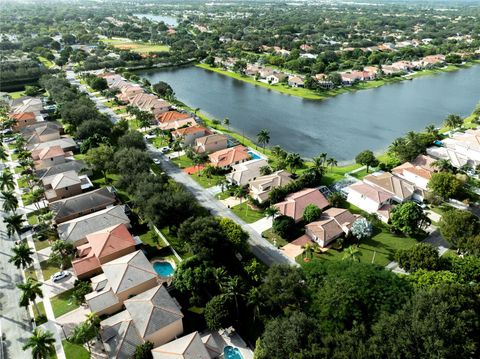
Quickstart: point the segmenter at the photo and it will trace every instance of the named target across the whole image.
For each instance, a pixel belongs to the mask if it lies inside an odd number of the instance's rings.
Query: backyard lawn
[[[373,263],[385,266],[389,263],[394,260],[394,254],[396,250],[409,248],[418,242],[413,238],[399,236],[391,233],[387,230],[384,229],[368,240],[361,241],[359,247],[360,253],[359,258],[360,262],[367,263]],[[332,248],[326,252],[321,254],[316,254],[316,258],[328,260],[342,260],[344,251]]]
[[[170,50],[169,46],[160,44],[154,44],[143,42],[134,42],[128,39],[123,39],[118,38],[114,39],[101,39],[105,44],[110,45],[116,48],[124,50],[130,50],[134,52],[142,54],[146,54],[152,52],[167,52]]]
[[[265,217],[263,211],[259,210],[255,210],[251,208],[248,206],[248,202],[244,202],[231,208],[232,212],[234,213],[243,220],[247,223],[252,223],[257,221]]]
[[[66,358],[71,359],[88,359],[90,358],[90,354],[86,348],[82,345],[76,344],[74,344],[66,340],[63,340],[62,343],[64,350]]]

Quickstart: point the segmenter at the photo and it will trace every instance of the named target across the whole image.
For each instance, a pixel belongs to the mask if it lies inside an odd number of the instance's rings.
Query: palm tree
[[[314,249],[314,245],[310,243],[308,243],[303,246],[304,250],[304,258],[312,259],[311,258],[313,257]]]
[[[257,135],[257,142],[262,145],[264,151],[265,149],[266,144],[268,144],[270,140],[270,136],[268,131],[266,129],[262,129]]]
[[[70,265],[71,261],[76,253],[76,249],[73,243],[67,241],[61,240],[57,240],[52,244],[51,249],[51,253],[49,259],[52,263],[60,264],[61,269],[63,269]]]
[[[326,161],[326,163],[329,167],[330,165],[330,170],[332,170],[334,166],[337,166],[338,164],[337,160],[333,158],[328,158]]]
[[[276,145],[271,148],[272,155],[273,154],[277,159],[285,159],[287,156],[288,155],[286,151],[279,146],[277,145]]]
[[[221,187],[221,192],[223,193],[226,188],[228,188],[229,183],[225,177],[221,177],[217,180],[216,185]]]
[[[286,161],[288,166],[293,174],[295,174],[296,170],[303,166],[303,161],[299,154],[297,153],[291,153],[287,156]]]
[[[207,165],[202,171],[202,172],[207,178],[211,178],[211,177],[215,172],[215,167],[211,165]]]
[[[13,256],[9,259],[9,263],[13,263],[18,269],[22,268],[25,269],[33,263],[33,257],[32,259],[33,251],[29,246],[27,242],[24,241],[12,248]]]
[[[253,315],[253,319],[254,321],[259,317],[260,313],[260,307],[263,302],[261,293],[258,287],[252,287],[248,293],[247,296],[247,305],[252,308]]]
[[[44,199],[45,191],[43,188],[35,188],[34,190],[29,193],[30,200],[31,200],[37,210],[41,209],[40,208],[40,204],[38,203]]]
[[[358,245],[352,245],[350,246],[344,250],[344,255],[342,259],[343,260],[348,260],[354,262],[358,262],[360,261],[359,257],[361,254],[358,248]]]
[[[18,200],[14,192],[12,191],[1,191],[1,197],[3,201],[3,210],[6,212],[13,212],[15,213],[18,208]]]
[[[194,113],[196,117],[197,115],[197,114],[200,110],[201,109],[197,107],[197,108],[194,109]]]
[[[226,127],[227,125],[228,130],[230,130],[230,122],[229,118],[225,118],[223,121],[223,123]]]
[[[3,190],[12,190],[15,188],[15,184],[13,175],[10,171],[6,170],[2,172],[0,176],[0,189]]]
[[[24,220],[22,215],[20,214],[13,214],[13,215],[6,217],[3,218],[4,223],[6,224],[7,232],[8,235],[11,236],[16,233],[19,237],[20,236],[20,232],[23,227]]]
[[[425,131],[429,134],[434,134],[436,136],[438,135],[438,131],[435,125],[431,124],[430,124],[425,127]]]
[[[449,172],[453,171],[454,168],[449,160],[443,159],[439,159],[433,162],[432,163],[432,167],[434,167],[441,171],[442,172]]]
[[[463,120],[459,115],[453,114],[449,114],[451,115],[448,115],[444,122],[445,126],[452,128],[461,127],[463,124]]]
[[[240,277],[238,276],[232,276],[234,277],[230,277],[228,281],[224,290],[223,296],[227,298],[233,298],[235,303],[237,317],[238,319],[239,309],[239,301],[238,303],[239,298],[244,296],[243,285],[243,284]]]
[[[229,279],[228,272],[222,267],[217,267],[219,268],[215,268],[213,273],[215,280],[215,282],[218,286],[220,291],[223,291]]]
[[[239,198],[240,200],[240,204],[242,203],[242,199],[243,199],[248,195],[248,191],[246,187],[242,186],[239,186],[235,191],[235,197]]]
[[[0,146],[0,160],[2,161],[6,161],[8,158],[7,154],[3,146]]]
[[[36,301],[37,297],[43,298],[43,294],[41,288],[41,283],[34,279],[28,278],[26,282],[17,284],[17,287],[21,290],[22,294],[21,293],[20,303],[19,303],[21,307],[28,307],[29,303],[32,302],[37,312],[37,316],[41,315],[38,307]]]
[[[55,340],[52,333],[49,331],[44,332],[38,327],[33,330],[32,336],[28,339],[26,343],[23,347],[23,350],[31,349],[33,359],[46,359],[55,356],[55,345],[54,347]]]
[[[267,218],[271,217],[273,220],[275,216],[279,214],[279,212],[280,212],[278,208],[274,206],[268,206],[264,211],[264,212],[267,216]]]

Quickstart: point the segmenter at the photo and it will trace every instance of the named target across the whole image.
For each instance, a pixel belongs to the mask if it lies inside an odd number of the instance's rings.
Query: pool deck
[[[216,342],[222,350],[223,352],[223,348],[227,346],[231,346],[235,348],[238,348],[243,358],[244,359],[254,359],[254,353],[246,344],[239,334],[235,332],[229,336],[225,331],[221,330],[220,331],[211,333],[214,338]],[[223,358],[223,354],[222,355],[221,358]]]

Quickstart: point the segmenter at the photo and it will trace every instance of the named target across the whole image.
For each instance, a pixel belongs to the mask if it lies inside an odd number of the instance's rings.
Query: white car
[[[160,149],[161,152],[165,154],[166,153],[170,151],[170,148],[167,146],[163,147]]]
[[[153,161],[155,164],[160,165],[161,161],[157,158],[154,158]]]
[[[70,276],[70,273],[66,271],[61,271],[53,274],[51,278],[53,282],[57,282],[60,281],[60,280]]]

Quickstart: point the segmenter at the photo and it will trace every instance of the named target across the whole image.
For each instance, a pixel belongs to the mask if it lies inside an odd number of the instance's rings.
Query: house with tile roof
[[[144,292],[160,284],[160,280],[152,265],[145,256],[142,251],[136,251],[101,265],[103,273],[92,278],[91,279],[93,291],[84,297],[91,311],[96,313],[100,316],[106,314],[112,314],[118,312],[122,307],[124,302],[131,297]]]
[[[35,134],[38,128],[48,128],[48,131],[54,130],[52,131],[57,132],[61,135],[64,134],[63,127],[61,124],[55,121],[40,121],[25,127],[21,128],[20,127],[19,132],[25,139],[29,139],[31,136]],[[41,141],[44,142],[46,141]]]
[[[423,190],[427,191],[428,189],[427,185],[433,173],[438,171],[433,164],[435,161],[435,159],[429,156],[424,155],[420,155],[411,162],[407,162],[403,164],[392,169],[391,172],[396,175],[412,183]]]
[[[347,199],[348,202],[358,207],[368,213],[376,214],[383,222],[387,223],[390,217],[390,212],[393,207],[392,206],[394,195],[379,188],[368,184],[364,182],[357,182],[346,188],[348,194]]]
[[[49,203],[61,199],[66,198],[77,195],[82,193],[82,180],[75,171],[68,171],[44,178],[42,181],[45,191],[45,197]]]
[[[451,148],[447,147],[441,147],[434,146],[427,148],[426,153],[431,157],[437,160],[446,160],[450,162],[454,168],[460,168],[466,166],[473,168],[480,164],[480,159],[478,160],[470,158],[463,153],[458,152]]]
[[[213,134],[197,138],[194,143],[194,151],[198,153],[207,153],[207,154],[224,149],[228,147],[228,140],[227,136],[220,134]]]
[[[45,148],[51,147],[54,146],[60,146],[65,152],[74,150],[78,147],[76,143],[72,138],[68,137],[61,137],[61,138],[54,140],[43,142],[36,144],[31,145],[27,145],[27,149],[32,152],[32,156],[39,152]]]
[[[346,236],[350,234],[350,229],[353,224],[360,216],[353,214],[346,209],[338,208],[330,208],[322,212],[320,220],[309,223],[305,226],[306,234],[321,247],[323,248],[329,245],[338,238],[344,235]]]
[[[250,193],[251,197],[261,203],[268,199],[269,193],[275,188],[284,186],[292,182],[293,180],[290,173],[284,170],[279,170],[268,175],[260,176],[253,180],[251,180],[249,184]]]
[[[152,352],[153,359],[194,359],[210,359],[215,358],[221,353],[217,344],[211,341],[212,340],[216,340],[210,335],[211,339],[204,343],[203,339],[198,332],[193,332],[161,346],[154,348]],[[211,347],[214,346],[217,352],[212,353],[214,355],[218,352],[217,356],[212,356],[211,352],[207,348]]]
[[[240,186],[244,186],[249,184],[252,181],[261,176],[260,169],[263,167],[268,166],[268,161],[262,158],[249,161],[232,166],[232,171],[226,175],[226,178],[229,183]]]
[[[190,146],[194,143],[197,138],[203,137],[211,134],[211,132],[206,128],[202,126],[198,125],[194,125],[189,127],[179,128],[171,132],[173,138],[176,139],[181,138],[184,145]]]
[[[76,276],[80,279],[85,279],[102,272],[101,265],[135,251],[136,246],[136,242],[125,224],[121,223],[111,227],[86,235],[87,243],[77,247],[76,259],[72,261],[72,266]]]
[[[289,76],[288,79],[288,84],[290,87],[299,88],[303,88],[305,85],[305,79],[299,76]]]
[[[413,183],[408,182],[404,179],[394,175],[388,172],[376,172],[364,177],[363,181],[368,184],[381,189],[393,195],[393,200],[398,203],[410,200],[414,197],[417,199],[423,198],[423,190],[416,188]]]
[[[46,168],[66,162],[66,157],[71,155],[71,153],[66,152],[59,146],[52,146],[50,147],[46,147],[38,151],[32,152],[32,159],[34,160],[36,169],[42,169]]]
[[[197,123],[194,118],[190,117],[188,118],[160,123],[159,122],[158,128],[159,128],[164,131],[168,131],[175,130],[186,127],[195,126]]]
[[[303,217],[303,212],[305,208],[310,204],[315,205],[322,210],[326,209],[330,205],[328,201],[318,189],[313,188],[307,188],[300,191],[291,194],[287,196],[283,202],[280,202],[274,205],[279,210],[280,214],[292,217],[298,223]]]
[[[52,176],[64,172],[73,171],[87,175],[91,175],[91,171],[83,161],[71,159],[67,158],[65,162],[46,168],[36,169],[36,174],[42,181],[46,177]]]
[[[185,119],[191,118],[192,116],[186,113],[182,113],[178,111],[168,111],[167,112],[156,115],[156,120],[160,123],[166,123],[175,121]]]
[[[35,126],[31,133],[31,136],[27,138],[27,146],[41,143],[60,139],[61,137],[59,129],[54,126],[50,126],[46,125],[40,126]]]
[[[117,203],[117,197],[111,188],[105,187],[99,189],[84,193],[64,199],[59,200],[49,203],[49,208],[54,214],[53,220],[57,225],[64,222],[89,214],[102,210]]]
[[[457,156],[460,156],[465,158],[472,163],[480,163],[480,130],[469,129],[462,133],[455,133],[451,135],[451,137],[447,138],[442,141],[443,146],[448,149],[455,152]]]
[[[223,169],[227,169],[233,166],[247,161],[251,159],[251,157],[248,153],[248,149],[242,145],[238,145],[236,146],[224,149],[212,153],[208,156],[212,166]]]
[[[109,207],[94,213],[88,214],[78,218],[68,221],[62,223],[57,226],[57,230],[60,239],[73,243],[76,247],[88,243],[87,235],[91,233],[101,231],[113,226],[121,224],[125,225],[128,228],[130,228],[130,220],[125,213],[125,205],[118,205]]]
[[[37,118],[34,112],[21,112],[19,113],[14,113],[9,115],[10,119],[15,121],[15,122],[12,127],[12,128],[14,132],[18,132],[21,128],[31,125],[37,122]]]
[[[40,98],[28,97],[22,97],[24,98],[17,99],[12,105],[13,114],[14,113],[19,113],[32,112],[36,114],[36,115],[40,113],[43,109],[43,103],[41,99]]]
[[[183,315],[177,303],[170,295],[163,285],[159,285],[141,293],[124,301],[125,310],[105,320],[100,323],[100,332],[104,346],[109,358],[133,358],[137,346],[147,341],[151,342],[156,346],[161,346],[180,336],[183,332]],[[197,359],[202,359],[199,357],[191,357]]]

